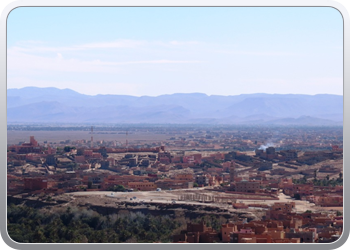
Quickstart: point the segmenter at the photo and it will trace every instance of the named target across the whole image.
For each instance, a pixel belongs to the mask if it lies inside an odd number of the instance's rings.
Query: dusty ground
[[[75,204],[80,204],[82,205],[87,203],[99,205],[108,204],[115,204],[120,202],[143,203],[148,203],[150,202],[155,203],[172,204],[174,201],[179,204],[210,206],[225,208],[233,211],[234,210],[230,204],[214,203],[204,203],[196,201],[183,201],[179,200],[180,194],[188,192],[193,193],[198,192],[209,195],[212,194],[224,196],[230,196],[230,194],[212,192],[204,190],[199,190],[189,189],[191,190],[157,191],[133,192],[129,193],[123,192],[109,192],[103,191],[81,192],[77,192],[68,194],[64,194],[64,196],[69,196],[71,200],[70,203]],[[289,202],[294,201],[296,204],[296,212],[304,212],[307,210],[315,211],[326,210],[332,210],[319,207],[314,204],[307,201],[297,201],[286,195],[279,193],[279,200],[244,200],[238,199],[237,202],[241,202],[247,204],[255,204],[253,203],[271,205],[276,202]],[[253,208],[249,208],[250,211],[257,210]]]
[[[322,179],[329,175],[331,179],[334,178],[338,178],[339,176],[339,172],[343,171],[343,159],[338,159],[336,160],[327,160],[313,165],[308,168],[308,166],[303,166],[305,170],[308,169],[317,169],[321,167],[323,165],[331,165],[334,169],[338,170],[338,172],[333,174],[334,173],[317,173],[317,177],[318,179]],[[302,168],[301,168],[302,170],[304,169]]]
[[[7,144],[10,145],[17,144],[24,141],[28,142],[30,136],[35,136],[35,138],[39,143],[43,143],[43,141],[54,142],[59,142],[63,140],[83,140],[81,139],[90,140],[91,138],[90,131],[17,131],[13,131],[9,130],[7,133]],[[102,131],[106,134],[101,134],[95,131],[93,135],[95,141],[101,140],[114,141],[119,141],[125,143],[126,138],[130,143],[136,141],[162,141],[167,139],[172,136],[168,134],[158,134],[151,132],[129,132],[127,139],[125,132],[117,131]]]

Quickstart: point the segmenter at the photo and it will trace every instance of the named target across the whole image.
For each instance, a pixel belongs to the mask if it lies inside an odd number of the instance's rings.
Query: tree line
[[[131,212],[127,214],[120,214],[102,215],[90,209],[84,208],[72,207],[50,210],[38,209],[23,205],[15,205],[12,203],[7,206],[7,227],[9,236],[15,241],[21,243],[149,243],[160,242],[165,243],[172,242],[173,235],[178,234],[183,230],[186,230],[188,222],[197,223],[204,221],[206,226],[210,227],[219,232],[222,224],[229,221],[225,218],[214,214],[202,216],[190,219],[183,216],[185,214],[178,214],[173,216],[165,215],[159,215],[155,216],[138,212]]]
[[[127,215],[101,215],[94,211],[87,209],[81,209],[68,207],[66,210],[53,213],[47,212],[27,206],[10,204],[7,208],[7,222],[8,234],[14,241],[22,243],[105,243],[136,242],[141,243],[164,242],[172,242],[172,236],[179,228],[184,226],[187,222],[180,220],[175,220],[169,216],[159,216],[145,215],[141,213],[130,213]]]

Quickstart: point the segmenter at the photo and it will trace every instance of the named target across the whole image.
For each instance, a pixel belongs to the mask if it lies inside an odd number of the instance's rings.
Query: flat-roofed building
[[[133,189],[136,190],[145,191],[149,191],[156,190],[157,186],[154,182],[142,181],[144,182],[128,182],[128,187]]]
[[[245,180],[241,180],[243,181],[237,182],[235,184],[235,191],[238,192],[243,192],[254,193],[260,189],[260,183],[258,182],[249,181]]]

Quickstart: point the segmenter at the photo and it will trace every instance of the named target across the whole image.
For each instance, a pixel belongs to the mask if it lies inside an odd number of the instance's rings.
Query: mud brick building
[[[219,235],[219,233],[214,230],[210,227],[207,227],[204,222],[198,223],[200,224],[187,223],[187,230],[183,230],[179,235],[174,235],[173,238],[173,242],[176,243],[176,242],[181,243],[179,242],[188,243],[212,243],[219,242],[221,241]]]

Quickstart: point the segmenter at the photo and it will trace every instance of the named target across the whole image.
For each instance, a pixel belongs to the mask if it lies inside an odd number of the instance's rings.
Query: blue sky
[[[223,7],[179,7],[175,8],[145,7],[98,8],[86,7],[22,7],[14,10],[9,14],[7,26],[8,77],[7,88],[20,88],[28,86],[68,88],[88,95],[105,94],[116,94],[157,96],[163,94],[200,92],[210,95],[234,95],[250,93],[343,94],[343,26],[341,14],[333,8],[317,7],[260,7]]]

